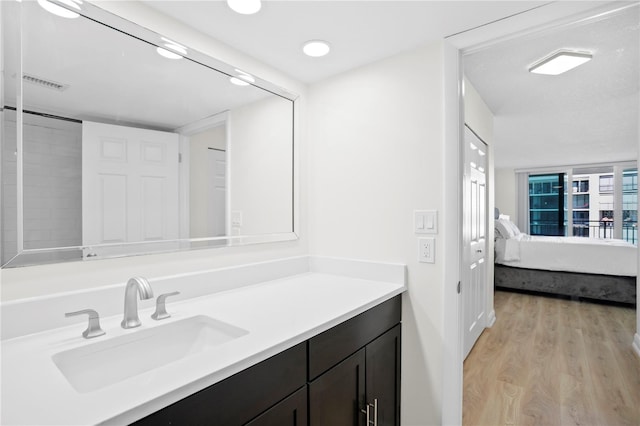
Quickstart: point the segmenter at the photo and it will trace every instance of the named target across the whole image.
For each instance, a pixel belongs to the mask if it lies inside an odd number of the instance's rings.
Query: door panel
[[[400,353],[401,326],[397,325],[393,328],[366,346],[366,403],[371,404],[376,404],[377,412],[376,425],[381,426],[400,426]]]
[[[487,284],[486,280],[487,274],[485,258],[487,242],[486,237],[487,205],[486,198],[487,194],[486,183],[487,146],[467,127],[465,127],[465,159],[464,224],[464,256],[465,272],[462,282],[462,289],[464,355],[466,357],[486,326],[486,317],[485,313],[486,305]]]
[[[365,349],[362,349],[320,376],[309,384],[309,426],[364,426],[365,420],[360,410],[365,404]]]
[[[208,236],[223,236],[228,235],[226,223],[226,201],[227,197],[226,190],[226,152],[219,150],[209,149],[209,177],[208,181],[209,185],[208,194],[208,223],[209,225]]]
[[[82,135],[82,166],[83,170],[82,197],[83,245],[88,246],[109,243],[121,243],[172,240],[179,238],[178,165],[178,134],[172,133],[84,121]],[[106,248],[99,249],[94,247],[86,253],[99,254],[102,249],[106,255]]]

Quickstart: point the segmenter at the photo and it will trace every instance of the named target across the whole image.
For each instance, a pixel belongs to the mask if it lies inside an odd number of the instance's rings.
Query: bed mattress
[[[495,262],[501,264],[513,267],[557,271],[562,271],[621,276],[637,276],[637,247],[623,240],[574,237],[533,236],[521,234],[513,238],[505,239],[497,239],[495,244],[496,256]]]

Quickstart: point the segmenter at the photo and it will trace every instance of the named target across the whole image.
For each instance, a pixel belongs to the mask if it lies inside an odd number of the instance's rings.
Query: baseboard
[[[632,345],[637,355],[640,356],[640,334],[636,333],[634,337],[633,345]]]
[[[495,310],[492,310],[489,314],[487,318],[487,328],[488,328],[492,327],[495,323],[496,319]],[[635,336],[638,337],[638,335]]]

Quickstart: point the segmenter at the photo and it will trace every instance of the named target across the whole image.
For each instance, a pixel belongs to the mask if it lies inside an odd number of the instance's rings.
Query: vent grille
[[[70,86],[68,85],[56,82],[51,80],[47,80],[33,75],[23,74],[23,81],[42,87],[50,89],[60,91],[64,91]]]

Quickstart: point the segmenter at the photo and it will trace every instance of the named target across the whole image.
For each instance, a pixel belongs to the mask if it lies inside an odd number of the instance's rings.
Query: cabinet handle
[[[366,414],[366,421],[365,426],[369,426],[371,424],[370,417],[370,404],[366,404],[366,409],[361,409],[362,414]]]
[[[373,425],[376,426],[378,425],[378,399],[376,398],[375,397],[373,406],[374,412],[374,416]]]
[[[372,404],[367,403],[366,407],[366,411],[365,409],[361,409],[362,413],[366,414],[366,426],[371,426],[369,425],[377,426],[378,424],[378,398],[374,399],[374,403]],[[371,413],[370,411],[372,407],[373,409],[373,422],[371,419]]]

